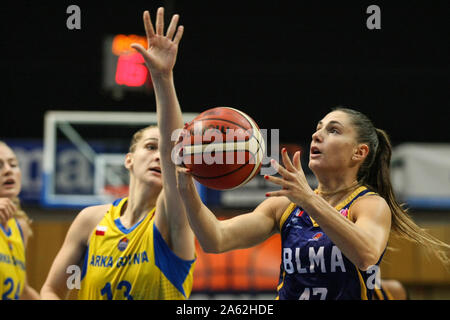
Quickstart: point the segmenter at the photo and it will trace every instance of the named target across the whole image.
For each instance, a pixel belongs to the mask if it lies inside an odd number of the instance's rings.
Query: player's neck
[[[326,200],[330,205],[335,206],[339,204],[345,197],[361,185],[357,180],[351,179],[347,179],[343,181],[335,180],[329,180],[325,182],[319,183],[317,190],[318,194]]]
[[[157,196],[149,196],[145,193],[135,193],[130,190],[128,200],[123,210],[120,218],[122,223],[126,227],[130,227],[142,219],[155,207],[156,203]]]

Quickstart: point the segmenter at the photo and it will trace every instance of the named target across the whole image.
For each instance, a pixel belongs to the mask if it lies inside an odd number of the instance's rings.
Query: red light
[[[148,71],[144,64],[144,60],[142,56],[138,53],[131,53],[133,54],[121,55],[118,58],[115,79],[116,83],[120,85],[124,85],[132,87],[138,87],[144,85],[147,79]]]

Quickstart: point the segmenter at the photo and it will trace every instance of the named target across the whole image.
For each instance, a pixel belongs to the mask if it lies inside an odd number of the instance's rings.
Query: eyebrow
[[[5,160],[9,162],[10,161],[17,161],[18,160],[17,157],[8,157],[10,158],[5,158],[4,160]],[[0,161],[4,161],[3,160],[4,159],[1,159],[0,160]]]
[[[18,165],[18,159],[15,157],[12,158],[0,159],[0,164],[2,164],[6,162],[7,163],[11,163],[11,162],[15,163],[15,161]]]
[[[338,121],[334,120],[333,120],[328,123],[330,124],[337,124],[341,126],[343,126],[343,124]],[[321,122],[320,120],[317,125],[318,126],[323,124],[322,120]]]

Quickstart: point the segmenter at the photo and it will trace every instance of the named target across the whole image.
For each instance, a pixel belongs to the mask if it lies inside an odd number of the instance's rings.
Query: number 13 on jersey
[[[123,297],[128,300],[133,300],[133,298],[130,294],[131,290],[131,285],[132,284],[127,281],[123,280],[124,281],[119,282],[116,288],[118,290],[123,290]],[[113,298],[113,294],[110,282],[107,282],[104,287],[100,290],[102,296],[106,294],[107,300],[112,300]]]

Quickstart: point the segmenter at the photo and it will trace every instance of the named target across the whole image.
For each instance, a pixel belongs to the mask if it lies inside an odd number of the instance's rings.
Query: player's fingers
[[[5,205],[6,211],[5,211],[9,218],[11,218],[16,211],[17,209],[16,205],[9,199],[6,200]]]
[[[296,151],[293,157],[293,164],[295,168],[299,171],[302,170],[301,162],[300,159],[301,153],[300,151]]]
[[[296,170],[292,163],[290,159],[287,151],[286,148],[283,148],[281,154],[282,152],[282,154],[283,163],[288,172],[295,172]]]
[[[188,168],[184,166],[177,166],[176,170],[178,174],[187,175],[191,175],[192,173],[191,169]]]
[[[277,191],[268,192],[264,195],[267,197],[274,197],[283,196],[287,196],[288,191],[286,190],[281,190]]]
[[[148,67],[150,68],[152,66],[153,62],[152,57],[147,50],[142,45],[137,43],[135,43],[131,44],[132,49],[133,48],[139,53],[141,54],[144,59],[147,66]]]
[[[177,132],[175,136],[176,137],[174,141],[175,141],[176,144],[181,144],[179,143],[183,142],[185,135],[185,129],[177,129]]]
[[[132,43],[131,46],[133,48],[137,51],[142,55],[145,57],[148,56],[147,51],[141,44],[137,43]]]
[[[7,220],[7,218],[6,213],[1,210],[0,211],[0,224],[5,225],[5,223]]]
[[[155,32],[152,24],[150,15],[149,11],[144,11],[143,18],[144,26],[146,33],[147,39],[150,46],[150,40],[155,34]]]
[[[179,19],[179,15],[175,14],[172,18],[166,33],[166,37],[172,40],[173,37],[177,28],[178,21]]]
[[[178,28],[174,39],[173,42],[178,45],[181,40],[182,37],[184,32],[184,26],[179,26]]]
[[[287,187],[287,181],[284,179],[272,176],[265,175],[264,178],[270,182],[271,182],[278,185],[283,187]]]
[[[12,204],[7,203],[3,203],[0,207],[0,223],[6,226],[6,224],[10,218],[12,218],[14,213],[16,209],[14,205],[11,203]]]
[[[164,25],[164,9],[163,7],[159,7],[157,11],[156,22],[155,27],[156,25],[156,34],[161,36],[163,35]]]
[[[290,177],[290,172],[287,170],[275,160],[273,159],[271,159],[270,162],[272,166],[283,178],[288,180]]]

